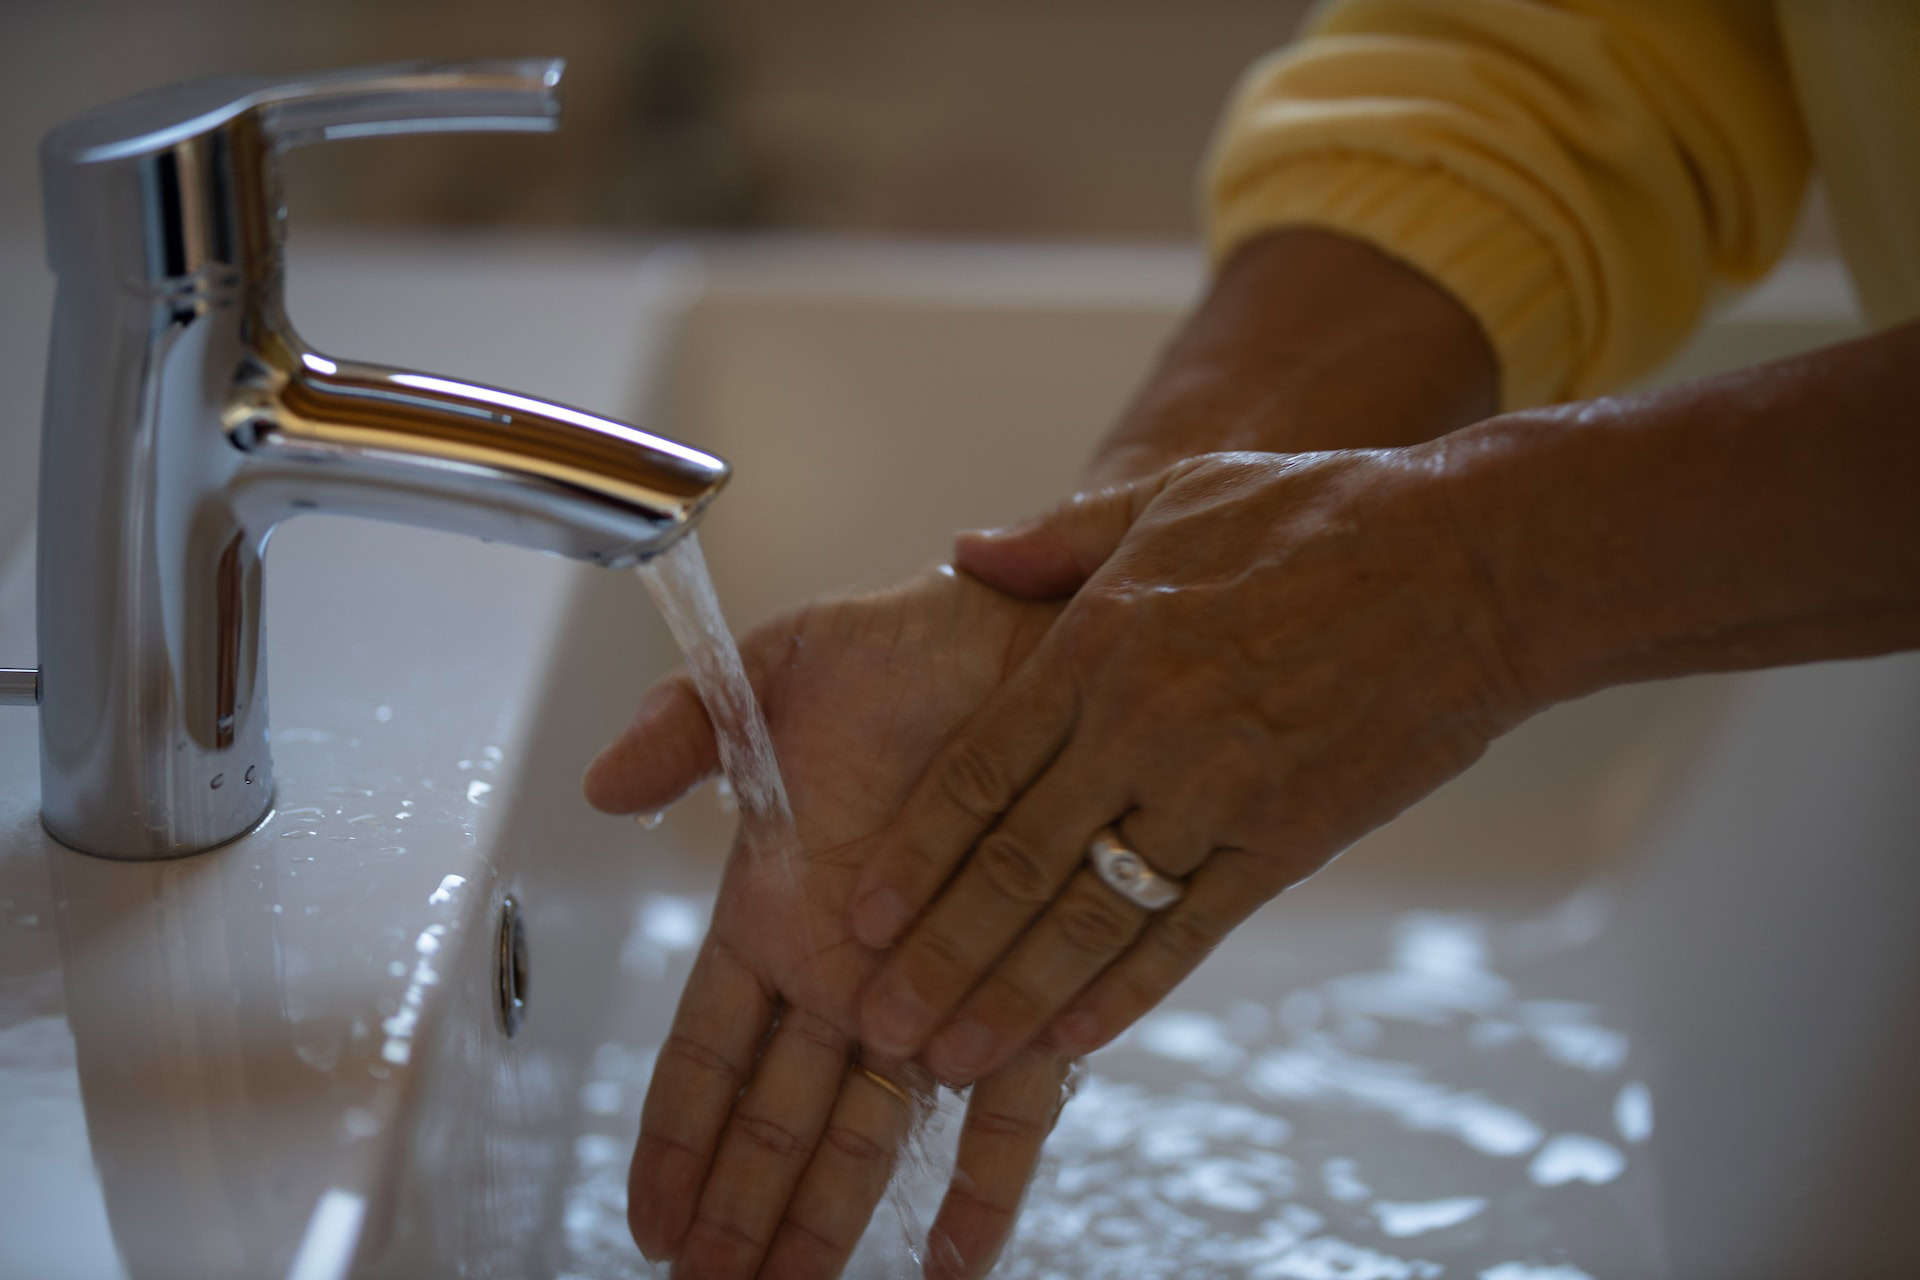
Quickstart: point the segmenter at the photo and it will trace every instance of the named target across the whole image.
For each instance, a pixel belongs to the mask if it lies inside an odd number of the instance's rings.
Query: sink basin
[[[1913,901],[1920,764],[1920,659],[1900,658],[1626,688],[1553,710],[1503,740],[1473,769],[1258,915],[1160,1012],[1088,1064],[1002,1269],[1006,1275],[1490,1276],[1859,1274],[1915,1252],[1912,1194],[1915,948],[1886,903]],[[37,830],[32,715],[0,712],[0,1185],[0,1275],[645,1276],[624,1231],[624,1169],[646,1077],[704,922],[730,820],[710,798],[689,799],[654,830],[592,814],[576,799],[579,771],[673,658],[668,636],[630,577],[421,531],[311,518],[276,533],[266,587],[281,789],[270,821],[224,850],[174,863],[124,867],[68,854]],[[748,243],[697,249],[455,242],[319,242],[292,255],[292,315],[319,346],[566,394],[732,458],[738,475],[701,536],[736,627],[822,591],[887,582],[941,556],[953,528],[1021,516],[1058,498],[1196,285],[1200,264],[1185,251]],[[1850,320],[1831,268],[1801,267],[1719,319],[1680,365],[1698,372],[1845,334]],[[921,1172],[882,1210],[850,1274],[902,1274],[902,1220],[923,1219],[938,1178]],[[0,659],[31,656],[29,555],[16,546],[0,571]]]

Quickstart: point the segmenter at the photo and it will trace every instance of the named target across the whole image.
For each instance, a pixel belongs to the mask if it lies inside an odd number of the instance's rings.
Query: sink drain
[[[496,950],[497,1008],[502,1029],[509,1038],[515,1035],[525,1019],[528,994],[528,954],[525,930],[519,905],[514,896],[508,895],[502,900]]]

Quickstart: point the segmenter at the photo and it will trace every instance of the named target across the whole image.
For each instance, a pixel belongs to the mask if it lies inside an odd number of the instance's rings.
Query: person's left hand
[[[849,925],[866,946],[893,949],[861,998],[861,1042],[886,1053],[919,1054],[941,1079],[960,1084],[993,1072],[1038,1034],[1074,1053],[1098,1048],[1161,999],[1247,914],[1474,760],[1529,705],[1509,664],[1499,611],[1448,511],[1445,441],[1434,447],[1296,455],[1204,454],[1144,481],[1085,497],[1020,530],[961,538],[955,563],[1001,589],[1032,598],[1073,596],[1039,647],[939,753],[898,815],[865,853]],[[1089,864],[1089,842],[1109,826],[1153,871],[1185,883],[1181,900],[1154,913],[1108,886]]]
[[[844,1265],[886,1186],[897,1149],[914,1117],[915,1071],[898,1060],[859,1055],[854,1036],[855,997],[880,958],[852,938],[844,921],[865,837],[894,813],[925,763],[1045,631],[1058,606],[1017,601],[946,570],[886,593],[813,605],[756,629],[742,641],[743,657],[770,723],[801,840],[790,868],[753,844],[750,821],[728,862],[711,922],[650,1084],[629,1180],[629,1219],[637,1244],[652,1258],[674,1258],[676,1277],[832,1276]],[[928,1238],[927,1274],[947,1280],[982,1275],[996,1258],[1061,1100],[1069,1057],[1040,1047],[974,1087],[963,1123],[956,1172]],[[681,674],[651,692],[630,728],[596,760],[585,781],[589,801],[610,813],[658,810],[716,768],[714,734],[691,683]]]

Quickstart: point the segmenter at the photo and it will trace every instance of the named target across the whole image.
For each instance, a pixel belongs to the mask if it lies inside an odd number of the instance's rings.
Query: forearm
[[[1453,508],[1471,545],[1478,548],[1497,607],[1506,619],[1515,676],[1536,706],[1627,681],[1874,654],[1920,645],[1920,432],[1913,406],[1920,397],[1920,323],[1861,340],[1654,395],[1504,416],[1456,433],[1434,447],[1445,463]]]
[[[1243,246],[1225,263],[1087,469],[1094,486],[1139,478],[1195,454],[1229,450],[1287,452],[1417,443],[1486,417],[1498,407],[1498,382],[1494,357],[1476,321],[1457,301],[1423,275],[1357,240],[1304,226],[1270,232]]]

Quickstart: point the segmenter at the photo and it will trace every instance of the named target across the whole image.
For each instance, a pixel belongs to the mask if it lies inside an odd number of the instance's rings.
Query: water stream
[[[637,572],[668,625],[698,689],[714,730],[725,785],[737,809],[741,825],[740,838],[749,857],[773,860],[790,902],[802,902],[799,874],[801,844],[770,733],[736,643],[725,620],[696,534],[688,533],[668,551],[639,566]],[[900,1188],[906,1180],[929,1171],[921,1133],[910,1134],[900,1154],[899,1171],[887,1200],[897,1221],[891,1234],[901,1250],[910,1255],[925,1235],[925,1225]],[[811,957],[817,950],[810,936],[801,938],[800,955]],[[806,932],[812,925],[802,912],[797,926]],[[876,1219],[890,1212],[883,1206]],[[769,921],[770,927],[791,922]]]
[[[722,770],[737,799],[750,846],[790,862],[798,849],[797,833],[767,723],[759,707],[736,644],[727,626],[696,534],[688,533],[666,552],[640,565],[638,574],[664,618],[690,670],[715,729]]]

